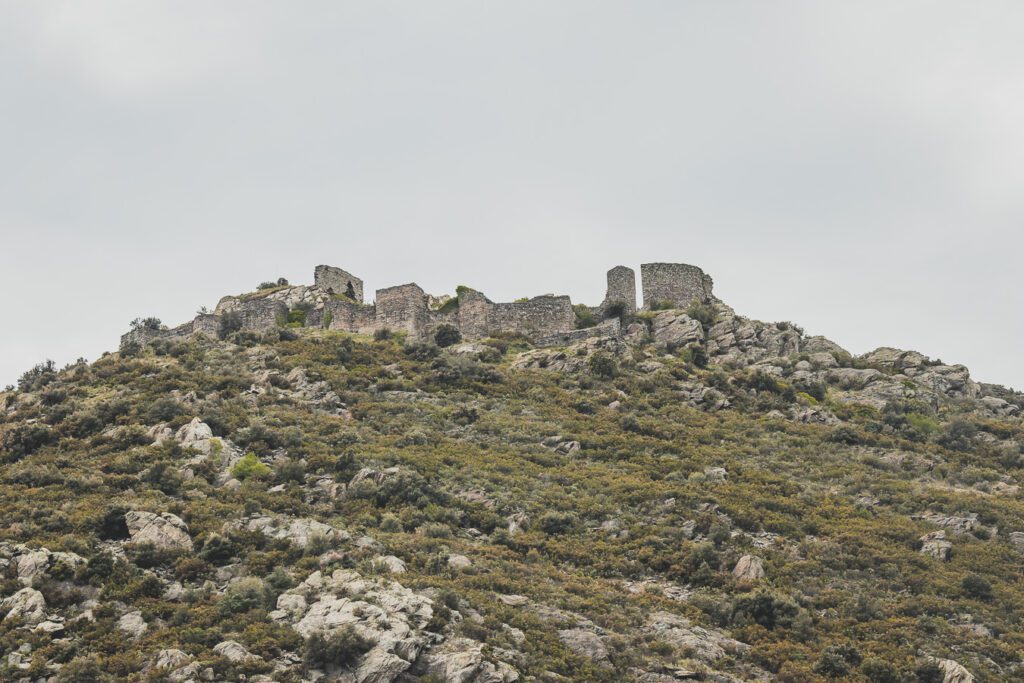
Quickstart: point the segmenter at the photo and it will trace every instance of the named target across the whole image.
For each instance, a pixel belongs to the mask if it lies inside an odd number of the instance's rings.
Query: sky
[[[501,301],[552,292],[597,305],[610,267],[664,261],[697,264],[714,277],[716,294],[741,314],[763,320],[790,320],[859,354],[883,345],[908,348],[970,368],[975,379],[1024,389],[1024,260],[1024,2],[1010,1],[667,1],[353,2],[0,0],[0,388],[45,358],[62,364],[114,350],[132,318],[151,315],[176,325],[225,295],[249,291],[262,281],[286,276],[293,284],[311,283],[315,264],[336,264],[364,278],[368,290],[414,281],[437,295],[466,283]]]

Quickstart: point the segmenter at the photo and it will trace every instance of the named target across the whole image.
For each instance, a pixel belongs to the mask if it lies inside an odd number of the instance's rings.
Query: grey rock
[[[765,578],[765,572],[763,566],[763,562],[759,557],[747,554],[742,556],[736,564],[732,572],[733,576],[739,580],[754,581]]]
[[[188,532],[188,527],[178,516],[168,513],[156,514],[151,512],[131,510],[124,516],[129,531],[131,544],[149,543],[160,549],[179,551],[192,551],[193,544]]]
[[[925,534],[921,537],[922,545],[920,552],[943,561],[948,561],[951,555],[952,543],[946,540],[946,533],[943,529]]]
[[[243,520],[235,525],[250,531],[259,532],[269,538],[289,541],[299,547],[306,548],[313,539],[322,538],[332,543],[341,543],[349,541],[351,537],[348,532],[310,518],[292,518],[280,516],[258,516]]]
[[[472,561],[464,555],[454,554],[448,557],[447,562],[447,566],[451,569],[458,571],[466,570],[472,566]]]
[[[558,637],[567,648],[575,654],[599,663],[608,663],[608,652],[601,638],[596,633],[585,629],[575,628],[571,629],[558,630]]]
[[[954,660],[946,659],[938,659],[936,662],[943,674],[943,683],[973,683],[974,679],[973,675],[964,667]]]
[[[153,667],[170,671],[174,671],[190,664],[192,660],[191,656],[179,649],[165,649],[158,652],[153,662]]]
[[[213,652],[218,655],[224,657],[234,663],[259,661],[261,658],[249,652],[242,644],[232,640],[226,640],[219,643],[213,647]]]
[[[363,658],[355,675],[356,683],[390,683],[411,666],[410,662],[393,653],[378,647],[370,650]]]
[[[25,587],[8,597],[0,601],[0,610],[6,610],[6,614],[3,620],[20,618],[30,625],[38,624],[44,620],[46,605],[44,597],[40,592],[30,587]]]
[[[750,646],[731,638],[722,632],[693,625],[689,619],[667,612],[655,612],[649,617],[644,629],[645,633],[649,634],[680,649],[692,651],[694,657],[705,662],[714,662],[728,655],[742,654],[750,650]]]
[[[147,631],[148,626],[142,617],[141,611],[136,610],[125,614],[120,617],[117,623],[117,628],[134,640],[142,636]]]
[[[652,321],[651,326],[652,337],[657,348],[670,349],[684,347],[692,343],[703,343],[705,334],[701,323],[682,313],[671,311],[664,311],[656,315]]]
[[[426,675],[447,683],[512,683],[519,680],[519,675],[512,667],[502,661],[495,664],[484,659],[482,643],[464,638],[453,638],[429,650],[417,661],[415,671],[420,676]]]

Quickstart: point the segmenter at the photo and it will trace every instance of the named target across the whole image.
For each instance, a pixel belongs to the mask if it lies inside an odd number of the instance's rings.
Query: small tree
[[[462,338],[459,330],[454,326],[447,324],[443,324],[437,328],[434,336],[434,340],[437,346],[443,348],[451,346],[460,342]]]
[[[992,585],[988,580],[981,576],[974,574],[970,574],[963,578],[961,585],[964,594],[970,597],[985,601],[992,597]]]
[[[161,329],[162,322],[159,318],[153,317],[140,318],[133,319],[130,324],[132,330],[135,331],[142,330],[157,331]]]
[[[360,636],[351,626],[347,625],[327,636],[317,633],[313,634],[306,642],[304,649],[304,658],[307,665],[312,668],[323,668],[329,665],[340,666],[350,666],[356,663],[360,657],[372,648],[372,643]]]
[[[218,329],[218,337],[223,340],[232,334],[242,329],[243,321],[241,316],[237,312],[231,311],[222,315]]]
[[[614,377],[617,373],[617,365],[615,359],[608,352],[597,352],[592,355],[588,361],[588,365],[592,373],[603,378],[609,378]]]

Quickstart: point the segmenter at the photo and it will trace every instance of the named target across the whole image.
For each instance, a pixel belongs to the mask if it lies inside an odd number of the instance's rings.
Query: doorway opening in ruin
[[[353,301],[357,300],[353,285],[351,281],[349,281],[346,288],[345,295]]]

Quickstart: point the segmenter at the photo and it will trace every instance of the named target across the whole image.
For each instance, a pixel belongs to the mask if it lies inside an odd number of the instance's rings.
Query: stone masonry
[[[545,295],[509,303],[494,303],[479,291],[461,287],[455,299],[440,307],[415,282],[377,290],[374,303],[364,303],[363,280],[340,268],[324,265],[315,267],[314,284],[274,288],[221,299],[213,313],[202,313],[191,321],[170,329],[135,329],[122,336],[122,346],[131,343],[145,344],[159,339],[176,340],[198,335],[219,336],[229,315],[234,317],[231,328],[261,333],[287,326],[317,327],[367,335],[385,329],[403,333],[412,339],[429,339],[442,324],[457,328],[465,340],[497,335],[520,335],[542,345],[555,345],[593,336],[617,336],[620,332],[620,319],[636,313],[636,279],[633,269],[619,265],[607,272],[607,293],[601,305],[591,310],[598,318],[595,326],[578,330],[576,314],[569,296]],[[712,300],[712,280],[697,267],[683,264],[642,264],[643,306],[649,310],[653,301],[682,308],[695,300]]]
[[[694,302],[709,302],[712,298],[712,279],[696,266],[670,263],[642,264],[641,269],[644,308],[650,310],[654,304],[663,305],[679,308],[684,308]]]
[[[605,298],[598,310],[602,318],[614,307],[621,306],[621,314],[629,315],[636,312],[636,289],[635,272],[630,268],[623,266],[616,266],[607,272],[607,290]]]
[[[320,265],[315,268],[314,275],[314,285],[323,289],[330,293],[346,296],[356,303],[363,303],[363,281],[357,277],[340,268],[326,265]]]

